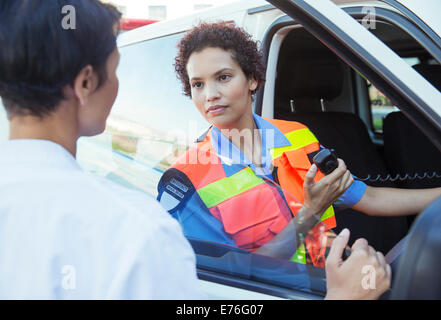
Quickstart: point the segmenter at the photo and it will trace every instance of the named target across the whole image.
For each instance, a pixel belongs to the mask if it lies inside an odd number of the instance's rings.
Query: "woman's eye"
[[[195,84],[194,82],[192,86],[195,88],[201,88],[202,87],[202,83],[200,82],[195,82]]]
[[[225,81],[230,79],[232,77],[229,75],[221,75],[219,79],[222,81]]]

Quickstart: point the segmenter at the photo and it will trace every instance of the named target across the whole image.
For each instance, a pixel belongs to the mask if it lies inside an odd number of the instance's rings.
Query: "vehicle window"
[[[385,118],[389,113],[399,111],[397,107],[393,105],[391,101],[381,92],[373,85],[368,81],[367,82],[369,93],[370,105],[372,118],[372,122],[373,128],[375,133],[383,133],[383,122]],[[403,58],[411,67],[418,64],[422,61],[417,57],[409,57],[407,58]]]
[[[193,105],[191,100],[182,94],[181,84],[176,77],[173,66],[177,43],[182,36],[178,34],[130,45],[120,48],[121,58],[117,73],[119,78],[120,86],[118,96],[108,120],[105,132],[98,136],[90,138],[83,138],[79,139],[78,160],[84,169],[114,181],[130,188],[142,190],[155,198],[157,194],[157,184],[162,174],[187,148],[189,144],[194,142],[208,127],[202,117]]]
[[[156,198],[158,183],[164,173],[209,126],[198,112],[190,99],[182,94],[181,84],[176,77],[173,66],[177,43],[183,34],[179,34],[127,46],[120,49],[121,59],[118,74],[120,85],[118,96],[107,123],[105,132],[97,137],[79,139],[78,160],[86,170],[130,188],[140,190]],[[179,216],[173,215],[182,225],[184,233],[189,239],[196,253],[198,269],[200,274],[208,272],[219,274],[235,279],[241,279],[243,288],[243,281],[259,282],[258,286],[275,286],[284,290],[296,290],[308,294],[312,293],[323,296],[326,290],[324,269],[282,259],[271,258],[263,255],[253,254],[248,250],[241,249],[232,241],[223,241],[206,236],[205,230],[195,234],[188,231],[193,225],[190,220],[197,222],[195,217],[198,213],[208,224],[207,229],[220,222],[211,214],[195,192],[187,210],[181,210]],[[252,222],[259,214],[257,207],[263,210],[269,206],[263,200],[261,206],[251,206],[246,214]],[[268,187],[271,192],[267,192],[269,198],[273,194],[280,195],[282,191]],[[284,207],[284,202],[280,202],[273,208]],[[238,179],[236,183],[241,184],[244,180]],[[222,196],[214,194],[211,199]],[[290,257],[298,257],[292,253]],[[230,221],[232,229],[234,223]],[[288,214],[288,209],[283,213]]]
[[[387,11],[383,11],[379,9],[382,14],[388,16],[389,20],[387,23],[380,20],[371,23],[368,29],[371,32],[404,60],[407,64],[411,66],[430,82],[433,84],[434,79],[421,72],[421,70],[426,70],[428,65],[439,65],[433,55],[437,55],[438,60],[441,59],[441,54],[438,48],[432,44],[425,34],[422,33],[408,21],[404,20],[401,16]],[[368,82],[369,92],[369,96],[371,104],[372,124],[375,133],[383,133],[383,120],[390,112],[399,111],[384,95]]]

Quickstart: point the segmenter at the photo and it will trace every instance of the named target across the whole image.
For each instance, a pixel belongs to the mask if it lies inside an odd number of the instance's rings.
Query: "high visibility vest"
[[[256,175],[249,167],[237,166],[235,171],[234,163],[231,167],[222,163],[211,144],[209,133],[202,141],[192,146],[172,167],[181,171],[190,179],[200,198],[213,216],[223,223],[225,232],[229,234],[239,247],[246,250],[253,251],[268,242],[283,229],[297,212],[304,200],[303,184],[305,176],[311,165],[308,155],[316,153],[320,148],[318,141],[310,130],[302,124],[290,121],[266,119],[281,131],[290,142],[290,146],[269,149],[277,175],[277,179],[283,190],[283,195],[275,188]],[[336,224],[333,207],[331,205],[323,214],[320,219],[330,228],[334,228]],[[302,244],[290,260],[306,264],[306,247]],[[324,267],[324,261],[313,260],[318,256],[308,251],[314,265]],[[319,181],[324,175],[318,171],[314,181]],[[292,194],[297,201],[288,201]],[[314,248],[314,244],[309,247]]]

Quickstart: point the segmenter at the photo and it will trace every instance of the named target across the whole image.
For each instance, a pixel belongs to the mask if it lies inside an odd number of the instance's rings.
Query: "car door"
[[[389,48],[343,10],[329,0],[270,0],[268,1],[290,16],[337,54],[344,61],[351,66],[381,90],[415,122],[434,141],[440,141],[441,124],[440,109],[441,94],[428,82],[408,65]],[[242,288],[250,290],[261,290],[265,286],[253,285],[251,281],[241,281]],[[294,292],[286,296],[279,290],[269,291],[267,293],[291,298],[295,297]],[[229,285],[237,287],[237,279],[230,279]],[[217,274],[217,279],[211,278],[212,282],[221,281],[222,276]]]
[[[406,64],[402,59],[343,10],[331,1],[325,0],[269,0],[269,2],[287,14],[335,52],[344,61],[351,66],[370,81],[378,88],[387,94],[390,99],[413,119],[432,139],[440,141],[441,123],[439,102],[441,98],[440,93],[420,75]],[[319,298],[323,295],[311,295],[307,296],[299,290],[284,290],[280,287],[268,285],[267,279],[258,278],[263,274],[248,276],[244,274],[238,274],[239,270],[234,270],[236,275],[227,276],[223,272],[215,272],[205,260],[216,258],[204,255],[203,242],[196,241],[192,243],[198,256],[198,274],[200,278],[211,282],[248,290],[242,292],[242,298],[246,298],[253,291],[259,291],[271,295],[289,298]],[[233,252],[233,255],[240,255],[240,252]],[[223,251],[229,250],[222,246]],[[225,256],[228,254],[224,253],[219,256]],[[252,281],[253,278],[261,281]],[[228,289],[225,294],[228,298]]]
[[[436,139],[440,137],[441,112],[436,101],[440,101],[440,94],[435,88],[416,72],[412,69],[396,54],[355,20],[336,5],[330,1],[325,0],[285,1],[270,0],[271,3],[286,13],[340,56],[340,58],[366,77],[378,88],[387,93],[392,100],[415,119],[428,132]],[[202,249],[197,249],[197,243],[192,243],[199,258],[199,277],[216,283],[221,283],[253,291],[259,291],[274,295],[292,298],[296,298],[296,291],[284,291],[279,288],[271,287],[248,280],[240,279],[241,275],[234,277],[228,277],[220,273],[215,274],[212,270],[207,273],[202,262],[205,258]],[[302,296],[297,290],[297,297]],[[401,79],[412,79],[406,82]],[[248,295],[244,291],[244,298]]]
[[[441,95],[439,91],[408,65],[395,53],[354,19],[336,5],[330,1],[302,0],[283,1],[275,0],[268,0],[274,5],[298,22],[334,52],[345,62],[361,74],[378,88],[382,90],[432,141],[440,150],[440,107]],[[421,20],[417,22],[419,27],[427,33],[439,37],[434,28],[427,31],[429,26]],[[408,18],[414,15],[405,7]]]

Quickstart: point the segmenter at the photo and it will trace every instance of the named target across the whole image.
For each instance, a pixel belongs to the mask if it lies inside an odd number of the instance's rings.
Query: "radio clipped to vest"
[[[437,179],[441,178],[441,175],[436,172],[431,173],[425,172],[421,175],[417,173],[412,175],[407,173],[403,176],[399,174],[393,176],[389,174],[383,177],[379,174],[375,177],[369,175],[365,178],[354,177],[354,179],[365,182],[385,182],[389,181],[393,182],[399,180],[399,181],[410,180],[414,180],[433,179]],[[326,149],[324,148],[316,154],[313,158],[313,163],[316,164],[319,170],[326,175],[327,175],[334,171],[338,166],[338,160],[335,154],[333,149]]]

